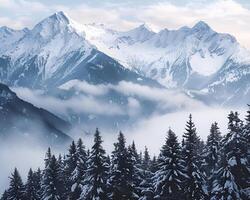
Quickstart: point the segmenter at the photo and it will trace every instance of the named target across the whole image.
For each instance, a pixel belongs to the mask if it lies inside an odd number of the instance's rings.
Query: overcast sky
[[[111,27],[122,30],[126,30],[138,26],[139,24],[146,23],[154,30],[159,30],[164,28],[175,29],[185,25],[192,26],[197,22],[201,20],[205,21],[214,29],[219,32],[229,33],[235,36],[241,44],[250,49],[250,0],[160,0],[73,0],[0,0],[0,26],[7,26],[19,29],[25,27],[32,28],[34,24],[57,11],[63,11],[68,14],[71,18],[80,23],[91,23],[93,22],[106,24]]]

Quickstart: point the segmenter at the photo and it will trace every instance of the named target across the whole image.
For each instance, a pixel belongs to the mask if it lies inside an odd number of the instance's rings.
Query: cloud
[[[32,28],[32,26],[44,17],[49,15],[50,14],[55,11],[55,9],[38,1],[16,0],[0,0],[0,26],[8,26],[12,28],[18,29],[22,29],[26,27]]]
[[[74,113],[81,114],[86,113],[93,114],[97,114],[110,116],[115,115],[123,115],[123,110],[117,105],[112,103],[102,102],[104,101],[98,99],[91,96],[82,95],[78,95],[66,100],[64,100],[50,96],[44,95],[39,91],[33,91],[27,88],[23,88],[19,87],[20,88],[13,88],[13,91],[15,91],[21,99],[28,101],[35,105],[35,106],[43,108],[53,113],[59,114],[62,115],[66,115],[73,111]]]
[[[67,82],[59,87],[61,89],[68,90],[72,89],[86,93],[96,96],[103,95],[107,93],[108,92],[108,88],[104,85],[100,84],[101,85],[93,85],[86,83],[88,82],[77,80],[71,80]]]
[[[151,101],[158,104],[162,109],[173,108],[177,109],[182,108],[193,108],[202,107],[203,105],[202,103],[189,97],[181,91],[161,88],[151,87],[144,85],[137,84],[130,82],[124,81],[120,81],[117,85],[110,84],[106,84],[92,85],[84,81],[72,80],[58,87],[65,90],[74,89],[79,92],[83,92],[88,95],[92,95],[96,96],[105,95],[110,91],[113,90],[119,93],[128,97],[128,102],[129,106],[133,105],[135,107],[139,107],[138,102],[136,98],[140,100],[146,100]]]
[[[62,99],[52,96],[44,95],[42,91],[37,90],[35,91],[25,88],[13,88],[19,97],[33,104],[38,107],[41,107],[45,109],[61,116],[67,116],[69,113],[110,116],[125,116],[141,118],[146,117],[139,115],[148,109],[143,102],[148,101],[152,103],[155,107],[154,112],[159,113],[172,111],[189,108],[197,108],[205,106],[202,103],[189,97],[180,91],[146,86],[141,85],[130,82],[122,81],[115,85],[109,84],[103,85],[105,84],[93,85],[84,81],[72,80],[58,87],[63,90],[74,92],[74,95],[66,99]],[[106,97],[108,97],[115,92],[121,96],[113,101]],[[119,98],[125,99],[120,102]]]
[[[162,109],[173,108],[178,109],[183,108],[202,107],[203,105],[202,103],[193,99],[192,99],[180,91],[176,90],[167,89],[150,87],[137,84],[130,82],[122,81],[117,85],[113,85],[109,87],[113,89],[128,96],[136,97],[140,99],[143,99],[155,102],[157,102]]]

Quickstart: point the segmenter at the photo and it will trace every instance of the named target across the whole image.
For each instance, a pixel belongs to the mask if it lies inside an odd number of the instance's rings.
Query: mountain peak
[[[205,22],[203,21],[199,21],[199,22],[195,24],[192,28],[192,29],[197,30],[210,30],[211,29],[209,25]]]
[[[51,36],[61,32],[66,29],[68,29],[69,25],[71,24],[71,20],[61,11],[59,12],[57,12],[50,16],[44,19],[33,28],[32,31],[34,35],[39,35],[43,37],[44,38],[50,38]]]
[[[1,28],[0,26],[0,31],[3,31],[8,33],[9,32],[13,32],[14,30],[6,26],[2,26]]]
[[[124,35],[129,36],[135,40],[135,41],[139,42],[143,42],[148,39],[155,34],[146,24],[141,24],[141,25],[129,31],[124,33]]]
[[[148,24],[145,23],[141,24],[141,25],[137,27],[137,29],[146,30],[152,32],[153,32],[151,28],[150,28]]]
[[[55,20],[63,23],[68,24],[70,23],[69,17],[62,11],[58,11],[60,12],[57,12],[50,16],[49,19]]]
[[[154,34],[154,31],[150,28],[148,24],[144,23],[140,25],[129,31],[127,32],[134,33],[143,33],[150,34]]]

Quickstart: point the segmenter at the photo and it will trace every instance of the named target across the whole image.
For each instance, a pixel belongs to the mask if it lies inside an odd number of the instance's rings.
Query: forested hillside
[[[76,200],[80,199],[93,200],[104,200],[108,199],[121,200],[149,200],[153,199],[166,200],[201,200],[205,199],[218,200],[246,200],[250,198],[250,153],[250,109],[249,109],[244,120],[240,120],[238,112],[231,112],[228,116],[228,129],[227,133],[221,133],[217,123],[215,121],[212,125],[206,142],[202,141],[197,133],[195,125],[190,114],[181,142],[173,131],[169,129],[159,155],[151,157],[146,146],[144,152],[137,152],[135,142],[127,146],[124,134],[120,132],[111,155],[107,155],[102,145],[103,141],[98,128],[94,135],[94,143],[91,149],[86,149],[81,139],[72,142],[66,155],[55,156],[49,147],[44,162],[44,169],[30,170],[28,174],[27,181],[24,183],[17,169],[10,175],[10,184],[2,196],[1,200],[63,200],[69,199]]]

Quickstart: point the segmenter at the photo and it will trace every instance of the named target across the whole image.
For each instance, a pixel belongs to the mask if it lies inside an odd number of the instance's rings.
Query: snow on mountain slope
[[[39,23],[31,30],[26,33],[23,38],[16,42],[10,47],[1,46],[2,51],[2,55],[10,57],[13,67],[10,71],[10,74],[13,73],[25,64],[29,60],[37,63],[37,68],[38,72],[42,77],[43,79],[47,79],[51,77],[65,61],[65,56],[70,57],[75,51],[79,51],[83,54],[82,59],[86,58],[90,53],[93,48],[73,27],[70,23],[68,18],[61,12],[60,12],[53,15]],[[11,40],[10,38],[7,40]]]
[[[11,47],[11,45],[12,45],[23,37],[29,30],[26,28],[22,30],[14,30],[5,26],[1,27],[0,28],[0,45],[4,48],[0,48],[0,53],[4,53],[2,51],[7,49]]]
[[[138,74],[125,68],[115,60],[96,49],[85,37],[84,28],[69,18],[62,12],[58,12],[43,20],[30,30],[26,30],[22,36],[16,37],[16,41],[5,45],[6,42],[0,45],[0,79],[1,81],[10,85],[30,87],[31,88],[48,87],[57,86],[72,79],[76,79],[83,80],[94,83],[111,83],[123,80],[133,80],[136,82],[140,79],[153,83],[154,81],[144,78]],[[8,41],[12,39],[13,35],[17,35],[18,30],[11,35],[7,35],[4,40]]]
[[[183,27],[177,30],[172,30],[164,29],[157,33],[151,31],[148,27],[144,25],[127,32],[120,32],[108,29],[103,25],[89,24],[91,25],[85,25],[84,30],[87,39],[99,49],[104,52],[120,61],[126,66],[130,68],[134,68],[149,77],[157,80],[165,86],[170,87],[182,86],[187,87],[193,85],[192,80],[193,76],[210,77],[220,70],[229,59],[242,63],[245,59],[247,63],[250,58],[250,53],[239,45],[234,37],[228,34],[220,34],[211,29],[206,23],[201,21],[191,28],[187,27]]]
[[[54,86],[59,86],[73,79],[83,80],[93,84],[114,83],[125,80],[143,84],[158,84],[150,79],[156,80],[167,88],[179,88],[191,91],[214,95],[223,94],[221,98],[223,103],[233,98],[226,88],[229,83],[233,94],[240,94],[236,91],[239,84],[242,88],[242,94],[248,94],[248,81],[250,61],[250,53],[239,44],[233,36],[215,32],[204,22],[199,22],[192,27],[182,27],[177,30],[164,29],[158,32],[154,32],[145,24],[126,32],[113,30],[102,24],[91,24],[79,25],[68,17],[62,12],[58,12],[40,22],[31,30],[25,29],[17,31],[4,27],[0,28],[0,80],[10,85],[23,86],[33,88],[46,88]]]

